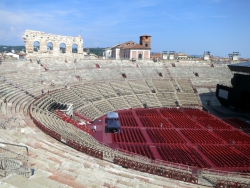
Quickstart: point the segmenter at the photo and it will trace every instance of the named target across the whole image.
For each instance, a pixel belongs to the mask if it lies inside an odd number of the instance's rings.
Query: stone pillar
[[[78,35],[77,39],[78,53],[79,54],[83,54],[83,41],[80,35],[79,37]]]
[[[40,47],[39,54],[46,53],[47,53],[47,42],[43,40],[44,41],[40,41]]]
[[[55,41],[53,44],[53,54],[57,56],[58,55],[60,54],[60,42],[59,41]]]
[[[72,44],[70,43],[66,43],[66,54],[72,54]]]

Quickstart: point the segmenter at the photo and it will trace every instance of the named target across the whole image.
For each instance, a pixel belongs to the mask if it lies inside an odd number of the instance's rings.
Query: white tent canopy
[[[19,55],[12,53],[6,53],[5,56],[11,56],[15,58],[19,59]]]
[[[112,112],[108,112],[107,114],[107,118],[118,119],[119,117],[118,118],[118,113],[116,112],[110,111]]]

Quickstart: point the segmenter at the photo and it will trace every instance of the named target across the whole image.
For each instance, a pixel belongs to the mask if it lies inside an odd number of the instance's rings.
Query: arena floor
[[[209,168],[228,171],[245,172],[250,172],[249,162],[250,160],[250,136],[244,133],[238,129],[212,115],[200,110],[196,109],[156,108],[158,109],[130,109],[117,111],[119,115],[119,119],[121,126],[121,133],[105,133],[105,115],[95,120],[91,126],[96,125],[97,127],[96,131],[93,135],[99,142],[107,144],[113,149],[119,149],[131,153],[135,153],[149,158],[155,160],[162,160],[166,162],[175,163],[192,166],[198,168]]]

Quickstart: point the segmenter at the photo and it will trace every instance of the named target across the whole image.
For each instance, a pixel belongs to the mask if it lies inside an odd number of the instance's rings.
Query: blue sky
[[[40,0],[0,0],[0,45],[24,45],[22,37],[26,29],[42,31],[54,34],[72,36],[82,35],[84,42],[84,47],[107,47],[112,46],[120,42],[122,43],[131,40],[139,43],[139,36],[145,34],[152,35],[152,52],[170,51],[183,52],[189,54],[203,54],[204,51],[211,51],[211,54],[217,56],[228,56],[229,53],[236,52],[240,52],[241,57],[250,57],[250,0],[108,0]]]

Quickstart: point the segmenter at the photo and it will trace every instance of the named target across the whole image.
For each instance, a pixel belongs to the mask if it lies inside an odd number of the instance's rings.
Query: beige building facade
[[[111,58],[119,60],[120,59],[134,59],[134,60],[138,59],[145,60],[150,59],[151,43],[151,36],[147,35],[142,35],[144,36],[140,36],[140,42],[139,44],[133,41],[129,41],[124,43],[113,46],[110,50],[111,50]]]

